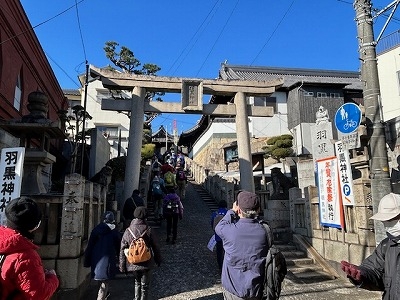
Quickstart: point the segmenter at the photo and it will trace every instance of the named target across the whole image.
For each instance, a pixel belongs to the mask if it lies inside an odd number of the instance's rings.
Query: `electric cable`
[[[236,3],[229,16],[215,41],[206,57],[197,73],[196,74],[196,78],[204,66],[206,62],[211,54],[225,29],[230,20],[238,5],[239,1],[240,0],[237,0]]]
[[[270,36],[269,36],[267,40],[264,44],[261,49],[253,60],[250,64],[250,66],[253,66],[254,63],[262,52],[266,46],[272,38],[278,29],[289,12],[295,1],[296,0],[293,0],[277,25],[274,29]]]

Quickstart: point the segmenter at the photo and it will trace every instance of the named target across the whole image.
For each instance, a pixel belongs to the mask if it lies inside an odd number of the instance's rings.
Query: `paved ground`
[[[184,217],[178,226],[178,239],[175,245],[166,244],[165,224],[162,224],[161,228],[155,229],[160,243],[164,261],[159,268],[154,269],[149,300],[182,300],[186,299],[209,300],[223,300],[218,268],[216,262],[215,254],[207,249],[207,244],[212,232],[209,222],[211,211],[198,195],[190,183],[187,188],[186,199],[182,202],[185,208]],[[280,300],[295,300],[299,299],[318,300],[350,299],[355,300],[376,300],[381,299],[381,293],[364,291],[356,288],[343,279],[319,283],[304,284],[285,279]],[[126,277],[120,274],[116,279],[111,282],[110,300],[116,299],[121,300],[134,299],[133,293],[134,289],[132,277]],[[97,287],[93,281],[84,299],[96,299]]]

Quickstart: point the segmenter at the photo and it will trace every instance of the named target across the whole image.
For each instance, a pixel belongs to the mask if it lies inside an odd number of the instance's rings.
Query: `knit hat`
[[[258,209],[260,205],[260,201],[258,196],[254,193],[246,191],[242,191],[238,194],[237,198],[237,202],[240,209],[245,212],[248,211],[256,210]]]
[[[380,200],[378,207],[378,212],[371,217],[369,218],[372,219],[383,221],[387,221],[392,219],[400,215],[400,195],[394,193],[390,193],[386,195]]]
[[[12,200],[8,203],[5,209],[5,213],[7,220],[7,226],[18,231],[22,233],[27,233],[32,230],[39,225],[41,220],[42,214],[36,202],[30,198],[24,197],[20,197]]]
[[[136,208],[134,212],[134,218],[139,219],[146,219],[147,215],[147,211],[146,207],[142,206],[140,206]]]
[[[109,211],[106,211],[104,214],[103,221],[106,223],[111,224],[115,223],[115,218],[113,212]]]

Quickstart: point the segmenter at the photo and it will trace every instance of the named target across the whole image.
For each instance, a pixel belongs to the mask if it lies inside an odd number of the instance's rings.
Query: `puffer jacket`
[[[129,227],[129,228],[135,235],[137,237],[144,233],[148,229],[148,233],[144,237],[148,246],[150,246],[153,252],[152,258],[148,261],[136,264],[132,264],[128,262],[123,249],[127,249],[134,238],[128,229],[126,229],[122,237],[119,258],[119,268],[122,273],[136,271],[140,270],[153,269],[157,265],[161,265],[161,256],[160,249],[158,245],[157,240],[154,233],[151,229],[147,224],[145,220],[139,219],[133,219]]]
[[[85,253],[84,260],[84,267],[91,267],[91,276],[96,280],[105,280],[114,278],[117,270],[116,267],[118,253],[119,255],[120,241],[120,233],[115,229],[112,230],[106,223],[103,222],[99,224],[92,230]]]
[[[6,255],[4,262],[1,269],[1,281],[2,295],[0,299],[5,300],[12,292],[13,296],[12,299],[19,300],[25,299],[38,300],[50,299],[59,286],[59,281],[56,275],[45,273],[40,256],[37,251],[38,247],[25,237],[15,230],[0,226],[0,253]]]
[[[382,300],[396,300],[400,299],[400,244],[398,239],[384,238],[371,255],[365,259],[359,267],[363,276],[362,282],[352,282],[361,288],[370,290],[383,291]]]

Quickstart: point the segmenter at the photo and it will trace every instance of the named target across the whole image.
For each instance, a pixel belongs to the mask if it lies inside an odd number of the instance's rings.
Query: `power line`
[[[182,56],[184,52],[188,49],[189,46],[196,36],[197,36],[197,38],[194,42],[190,48],[186,53],[186,54],[171,74],[172,76],[177,71],[192,49],[197,42],[199,38],[200,34],[198,34],[200,30],[203,27],[203,28],[203,32],[205,29],[209,24],[213,18],[213,17],[218,9],[219,8],[215,9],[215,8],[219,2],[220,5],[222,2],[221,0],[217,0],[214,5],[209,12],[206,17],[196,31],[192,36],[187,44],[181,52],[180,54],[169,69],[167,73],[171,71],[173,67],[178,61]],[[206,26],[202,26],[204,25],[207,20],[208,20]],[[210,16],[212,12],[214,12],[212,16],[210,18]]]
[[[82,32],[80,21],[79,15],[78,4],[77,0],[75,0],[75,4],[77,19],[78,25],[81,41],[84,54],[85,61],[87,61],[87,59],[85,45]]]
[[[71,9],[77,6],[77,4],[79,4],[85,1],[86,0],[79,0],[81,1],[77,2],[72,6],[68,8],[54,16],[36,25],[31,27],[31,28],[11,37],[5,40],[0,42],[0,45],[24,34],[29,31],[34,29],[52,20],[65,13]]]
[[[196,78],[204,66],[210,55],[214,49],[215,45],[216,45],[225,29],[238,5],[239,1],[240,0],[237,0],[237,1],[229,16],[219,34],[217,38],[211,48],[208,54],[203,62],[203,63],[197,73],[196,76]]]
[[[251,63],[250,66],[254,65],[253,64],[257,59],[264,49],[265,47],[269,42],[276,32],[287,15],[293,5],[295,1],[295,0],[292,1],[292,2],[275,28],[271,34],[266,41],[261,49]]]

